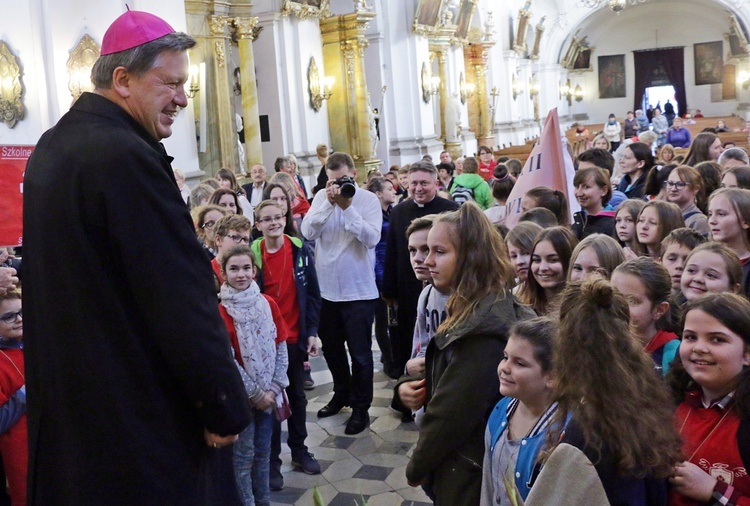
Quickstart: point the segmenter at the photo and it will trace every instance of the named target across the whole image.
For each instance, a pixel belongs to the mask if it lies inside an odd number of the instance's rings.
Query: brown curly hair
[[[557,381],[555,394],[560,406],[549,435],[550,445],[557,445],[567,414],[580,427],[587,447],[600,455],[604,445],[610,451],[619,473],[628,476],[664,478],[672,474],[674,464],[681,460],[681,441],[672,423],[672,406],[668,390],[655,371],[653,361],[632,334],[629,323],[629,307],[626,299],[609,281],[595,277],[580,283],[569,283],[562,295],[559,312],[559,328],[553,354],[553,373]]]

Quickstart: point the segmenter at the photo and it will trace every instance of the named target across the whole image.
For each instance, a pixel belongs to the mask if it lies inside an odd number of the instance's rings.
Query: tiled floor
[[[291,455],[287,446],[282,443],[282,470],[286,487],[281,492],[272,492],[271,497],[273,506],[290,505],[312,506],[314,486],[318,489],[325,503],[330,506],[350,506],[361,505],[365,499],[368,506],[424,506],[433,504],[421,489],[408,486],[404,472],[412,449],[419,435],[414,423],[402,423],[400,415],[389,408],[395,381],[389,378],[379,370],[378,351],[374,349],[376,367],[373,405],[369,411],[371,423],[370,428],[355,436],[344,435],[344,425],[352,411],[347,407],[340,414],[319,420],[315,414],[332,398],[331,376],[322,357],[312,359],[313,378],[316,383],[315,389],[307,392],[308,396],[307,420],[308,436],[306,443],[321,465],[323,471],[321,475],[307,475],[291,467]],[[287,437],[284,424],[283,440]]]

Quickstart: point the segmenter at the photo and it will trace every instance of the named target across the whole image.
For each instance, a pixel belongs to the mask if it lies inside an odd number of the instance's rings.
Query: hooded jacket
[[[510,327],[514,322],[534,317],[533,311],[520,303],[508,292],[501,300],[494,293],[481,300],[471,317],[457,327],[436,333],[426,350],[426,406],[418,441],[406,470],[407,479],[413,483],[431,480],[438,504],[459,505],[478,505],[480,498],[485,427],[491,411],[500,397],[497,367],[502,358]]]
[[[294,276],[296,287],[299,312],[298,345],[301,350],[307,351],[307,338],[311,336],[317,336],[318,332],[319,317],[321,302],[321,297],[313,255],[311,247],[300,239],[295,237],[285,236],[291,240],[294,263]],[[251,248],[255,256],[258,266],[256,281],[260,289],[264,293],[264,281],[261,245],[265,239],[261,237],[252,243]]]
[[[455,191],[457,186],[460,186],[472,189],[474,193],[474,199],[479,206],[484,210],[485,210],[492,206],[494,203],[489,185],[479,174],[465,173],[455,177],[453,186],[451,193]]]

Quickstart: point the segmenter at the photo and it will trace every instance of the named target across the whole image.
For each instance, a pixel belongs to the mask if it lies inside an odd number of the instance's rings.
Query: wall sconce
[[[22,119],[24,115],[24,107],[22,101],[22,88],[20,78],[20,68],[15,57],[5,43],[6,42],[0,41],[0,120],[6,123],[10,129],[14,127],[18,120]]]
[[[422,98],[425,103],[429,103],[431,98],[431,74],[428,70],[427,63],[424,61],[421,70],[421,80],[422,94]]]
[[[332,95],[332,89],[334,82],[332,77],[327,78],[320,75],[315,59],[311,56],[310,64],[308,70],[308,88],[312,107],[317,113],[322,106],[323,101],[329,99]]]
[[[91,92],[94,88],[91,78],[91,70],[100,53],[100,47],[88,34],[84,34],[76,46],[71,52],[66,65],[68,70],[69,78],[68,88],[73,98],[73,103],[77,100],[83,92]]]
[[[575,99],[576,102],[580,102],[582,101],[584,96],[584,92],[580,84],[577,84],[574,90],[573,95]]]
[[[571,87],[571,82],[569,78],[565,83],[561,83],[559,90],[559,94],[560,98],[564,98],[567,99],[568,105],[571,106],[572,104],[573,91]]]
[[[459,78],[459,83],[460,99],[462,104],[466,103],[467,99],[473,97],[475,89],[475,84],[471,83],[467,84],[463,72],[461,72]]]
[[[536,74],[533,74],[529,82],[529,94],[530,98],[534,98],[539,95],[540,89],[540,83]]]
[[[750,74],[746,71],[741,71],[738,75],[738,79],[743,88],[744,89],[748,89],[750,86]]]
[[[201,68],[199,65],[195,64],[190,66],[188,83],[189,82],[188,88],[186,92],[186,96],[190,99],[193,99],[200,90],[200,86]]]
[[[518,82],[517,75],[514,73],[512,77],[512,92],[513,100],[515,101],[519,95],[523,94],[523,90],[519,88]]]
[[[440,85],[441,81],[439,77],[437,76],[432,76],[430,79],[430,93],[433,95],[438,95],[440,91]]]

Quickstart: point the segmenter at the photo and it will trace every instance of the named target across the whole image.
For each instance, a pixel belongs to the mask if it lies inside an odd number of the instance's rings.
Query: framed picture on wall
[[[329,6],[330,0],[283,0],[281,14],[284,15],[294,15],[303,19],[322,19],[329,16],[330,14]]]
[[[412,27],[413,32],[422,35],[429,35],[436,31],[440,19],[440,15],[442,8],[443,0],[418,0],[414,21]]]
[[[694,44],[695,85],[719,84],[723,82],[723,41],[710,42]]]
[[[458,12],[456,20],[456,24],[455,37],[459,39],[467,39],[469,29],[471,24],[471,20],[476,6],[476,0],[462,0]]]
[[[621,98],[626,96],[625,54],[619,55],[598,56],[599,98]]]
[[[592,48],[579,48],[575,57],[573,64],[572,70],[579,70],[583,71],[588,70],[592,70],[591,66],[591,62]]]

